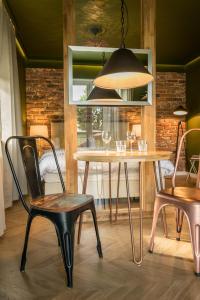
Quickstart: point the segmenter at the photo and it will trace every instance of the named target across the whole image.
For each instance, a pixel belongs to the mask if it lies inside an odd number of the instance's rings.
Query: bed
[[[87,193],[93,195],[95,199],[106,199],[109,197],[108,192],[108,164],[104,163],[91,163],[90,166],[88,180]],[[62,190],[56,166],[53,155],[52,151],[46,151],[42,156],[39,163],[40,167],[40,173],[45,185],[45,193],[46,195],[59,192],[62,192]],[[137,164],[132,164],[129,168],[130,191],[132,197],[138,197],[139,193],[138,186],[138,168]],[[112,164],[111,168],[112,176],[111,180],[112,192],[112,197],[116,199],[117,193],[117,184],[118,168],[118,164]],[[65,154],[64,149],[56,149],[56,153],[61,170],[63,176],[65,181]],[[78,192],[81,193],[85,166],[85,162],[78,162]],[[120,190],[119,197],[126,197],[125,182],[124,172],[122,167],[121,173]]]
[[[109,189],[108,191],[109,184],[108,163],[91,163],[90,166],[89,172],[87,189],[87,193],[93,195],[95,199],[109,199]],[[62,190],[56,166],[53,155],[52,151],[47,151],[41,156],[39,164],[40,168],[40,173],[45,185],[45,195],[62,192]],[[131,197],[138,197],[139,193],[139,187],[138,166],[137,162],[129,164],[129,169],[130,193]],[[111,180],[112,194],[112,198],[116,198],[117,194],[117,185],[118,167],[118,163],[112,163],[111,168],[111,173],[112,175]],[[65,181],[65,153],[64,149],[56,149],[56,153],[61,170],[63,176]],[[85,166],[85,162],[78,161],[78,192],[81,193]],[[161,168],[163,177],[167,175],[168,176],[173,173],[173,164],[169,161],[161,161]],[[122,165],[120,180],[120,187],[119,198],[126,198],[126,189],[124,171]]]
[[[91,163],[90,165],[87,188],[87,193],[93,195],[95,199],[109,199],[109,184],[108,163]],[[58,175],[56,166],[53,155],[52,151],[47,151],[40,157],[40,170],[41,176],[44,182],[45,192],[46,195],[62,192],[62,190]],[[59,163],[64,180],[65,180],[65,169],[66,171],[65,163],[64,140],[64,126],[63,122],[51,122],[51,139],[54,144]],[[139,196],[139,188],[138,165],[137,163],[131,163],[128,167],[129,174],[130,188],[130,193],[131,197],[136,198]],[[118,163],[112,163],[111,168],[112,175],[111,180],[112,199],[117,197],[117,185],[118,167]],[[161,161],[161,167],[163,178],[172,174],[174,169],[173,164],[169,161]],[[82,187],[85,164],[85,162],[78,161],[78,192],[81,193],[82,191]],[[126,187],[123,167],[122,165],[120,180],[120,185],[119,198],[126,198]],[[84,150],[84,148],[80,148],[79,150]]]

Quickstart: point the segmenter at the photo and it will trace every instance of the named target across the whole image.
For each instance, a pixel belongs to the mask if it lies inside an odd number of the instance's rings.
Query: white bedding
[[[52,151],[48,151],[44,153],[40,159],[39,164],[41,177],[45,179],[49,173],[50,174],[55,174],[57,173],[57,169],[56,165]],[[108,174],[108,163],[90,163],[90,174]],[[161,168],[162,176],[167,176],[172,175],[174,170],[174,166],[171,161],[167,160],[162,160],[161,163]],[[61,171],[64,174],[66,170],[65,165],[65,154],[64,149],[58,149],[60,150],[56,150],[56,153]],[[78,171],[79,175],[80,175],[84,173],[85,163],[84,161],[79,161],[78,164]],[[138,170],[138,164],[136,163],[130,163],[129,166],[130,173],[136,173]],[[118,163],[114,163],[111,165],[112,171],[112,176],[117,175],[118,167]]]
[[[95,163],[90,163],[89,176],[88,178],[87,193],[93,195],[95,199],[109,198],[109,191],[108,189],[109,183],[108,169],[109,171],[108,163],[97,163],[93,162]],[[45,183],[45,195],[49,194],[62,192],[60,181],[57,170],[52,151],[47,151],[41,158],[39,163],[41,175]],[[139,182],[138,163],[131,162],[128,165],[130,195],[133,197],[138,197],[139,193]],[[116,196],[117,189],[118,167],[118,163],[112,163],[111,166],[112,178],[111,176],[112,185],[112,197],[115,198]],[[164,176],[173,174],[174,169],[174,165],[169,161],[165,160],[161,162],[161,169],[163,181],[163,187],[164,185]],[[85,166],[85,161],[78,161],[78,190],[80,194],[82,190],[83,177]],[[65,153],[63,149],[60,149],[56,151],[58,160],[64,180],[65,180]],[[124,172],[122,163],[120,179],[120,197],[126,197],[126,186]],[[158,167],[157,170],[158,173]]]
[[[56,174],[58,173],[56,165],[52,151],[48,151],[44,153],[40,159],[39,163],[40,173],[42,178],[45,179],[45,176],[46,178],[48,174]],[[89,173],[92,174],[108,174],[108,163],[96,163],[91,162],[90,164]],[[58,149],[60,150],[56,150],[56,153],[58,160],[59,165],[62,173],[65,174],[66,170],[65,165],[65,154],[64,149]],[[78,161],[78,171],[79,175],[83,175],[85,168],[85,162],[83,161]],[[112,163],[111,168],[112,174],[117,174],[118,168],[118,163]],[[130,163],[129,166],[132,172],[136,172],[138,169],[138,164],[136,163]]]
[[[39,164],[41,177],[44,178],[46,174],[52,173],[54,174],[58,173],[56,165],[52,151],[48,151],[44,153],[40,159]],[[58,149],[60,150],[56,150],[56,153],[58,160],[59,165],[62,173],[64,173],[66,172],[65,161],[65,154],[64,149]],[[93,171],[101,171],[105,164],[102,164],[90,163],[90,172]],[[79,161],[78,164],[78,169],[79,173],[83,173],[85,168],[85,162],[83,161]]]
[[[46,151],[42,156],[39,161],[40,174],[42,178],[48,173],[58,173],[54,157],[52,151],[50,150],[51,151]],[[65,173],[66,168],[65,167],[65,154],[64,149],[58,149],[60,150],[56,150],[56,153],[58,160],[59,165],[62,173]]]
[[[162,160],[160,161],[162,176],[168,176],[172,175],[174,171],[174,167],[173,163],[169,160]]]

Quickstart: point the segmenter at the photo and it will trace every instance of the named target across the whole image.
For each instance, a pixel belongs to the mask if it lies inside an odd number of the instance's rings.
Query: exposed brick
[[[156,148],[163,150],[175,151],[176,145],[177,127],[179,118],[173,115],[173,112],[177,106],[181,105],[186,106],[186,90],[185,92],[186,84],[186,78],[185,73],[167,72],[157,72],[156,91],[156,97],[157,95],[156,104]],[[181,160],[179,165],[179,169],[183,170],[185,166],[185,156],[184,151],[182,151]],[[184,131],[185,129],[185,123],[184,125]]]
[[[53,121],[64,121],[64,108],[63,73],[63,69],[26,68],[26,91],[27,125],[27,132],[29,135],[30,125],[35,124],[44,124],[48,125],[49,133],[50,135],[50,123]],[[185,85],[185,73],[167,72],[157,72],[156,81],[157,82],[156,89],[156,145],[158,149],[175,151],[176,141],[177,126],[179,119],[173,115],[174,109],[179,105],[185,106],[186,102]],[[141,107],[132,107],[124,109],[120,109],[120,121],[126,120],[131,125],[141,123]],[[180,165],[180,169],[184,169],[184,153],[182,153],[182,160]]]
[[[49,134],[50,136],[50,123],[53,121],[64,120],[64,104],[63,97],[64,93],[63,86],[63,69],[54,69],[32,68],[26,68],[26,98],[27,120],[27,134],[29,134],[31,125],[40,124],[48,125]]]

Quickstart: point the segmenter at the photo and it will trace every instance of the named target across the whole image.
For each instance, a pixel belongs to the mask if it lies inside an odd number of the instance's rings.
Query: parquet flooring
[[[25,274],[19,272],[19,265],[25,230],[26,214],[20,205],[16,204],[11,208],[7,210],[7,232],[0,240],[0,299],[7,300],[51,299],[60,300],[68,299],[101,300],[105,299],[112,300],[131,299],[154,300],[160,299],[165,300],[176,299],[187,300],[195,300],[200,299],[200,278],[196,278],[193,273],[193,263],[190,243],[186,242],[179,243],[172,239],[167,239],[163,237],[161,224],[158,225],[155,253],[151,254],[147,252],[152,219],[144,218],[144,261],[142,266],[138,267],[131,262],[130,239],[128,221],[122,219],[117,223],[101,222],[99,226],[104,256],[103,260],[99,260],[96,250],[96,241],[92,224],[84,224],[81,244],[75,247],[74,289],[67,288],[65,282],[66,278],[54,228],[47,220],[41,218],[35,219],[31,231],[26,270]],[[168,219],[170,233],[173,237],[175,227],[174,218]],[[185,225],[183,239],[188,239],[187,227]]]

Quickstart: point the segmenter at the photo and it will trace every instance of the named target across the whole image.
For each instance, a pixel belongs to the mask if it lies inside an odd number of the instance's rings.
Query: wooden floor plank
[[[12,208],[8,209],[6,214],[7,230],[5,236],[0,238],[0,299],[18,300],[41,299],[53,299],[57,300],[68,299],[87,299],[91,300],[114,299],[135,299],[149,300],[159,299],[163,300],[174,299],[196,300],[200,299],[200,278],[196,278],[193,273],[192,253],[190,243],[186,242],[178,242],[172,239],[164,239],[161,225],[159,221],[154,255],[147,252],[151,225],[151,218],[144,218],[144,261],[142,266],[138,267],[131,262],[131,252],[128,220],[121,220],[116,223],[103,222],[99,224],[104,256],[103,260],[99,260],[96,250],[96,243],[94,229],[92,224],[84,224],[81,244],[75,246],[74,289],[67,289],[65,281],[65,273],[53,225],[44,219],[40,218],[34,220],[31,231],[26,272],[20,274],[19,267],[25,229],[26,212],[16,203]],[[169,230],[171,237],[175,237],[175,224],[171,210],[168,218]],[[183,238],[189,241],[188,229],[185,221],[184,226]],[[138,220],[135,220],[135,230],[138,230]]]

